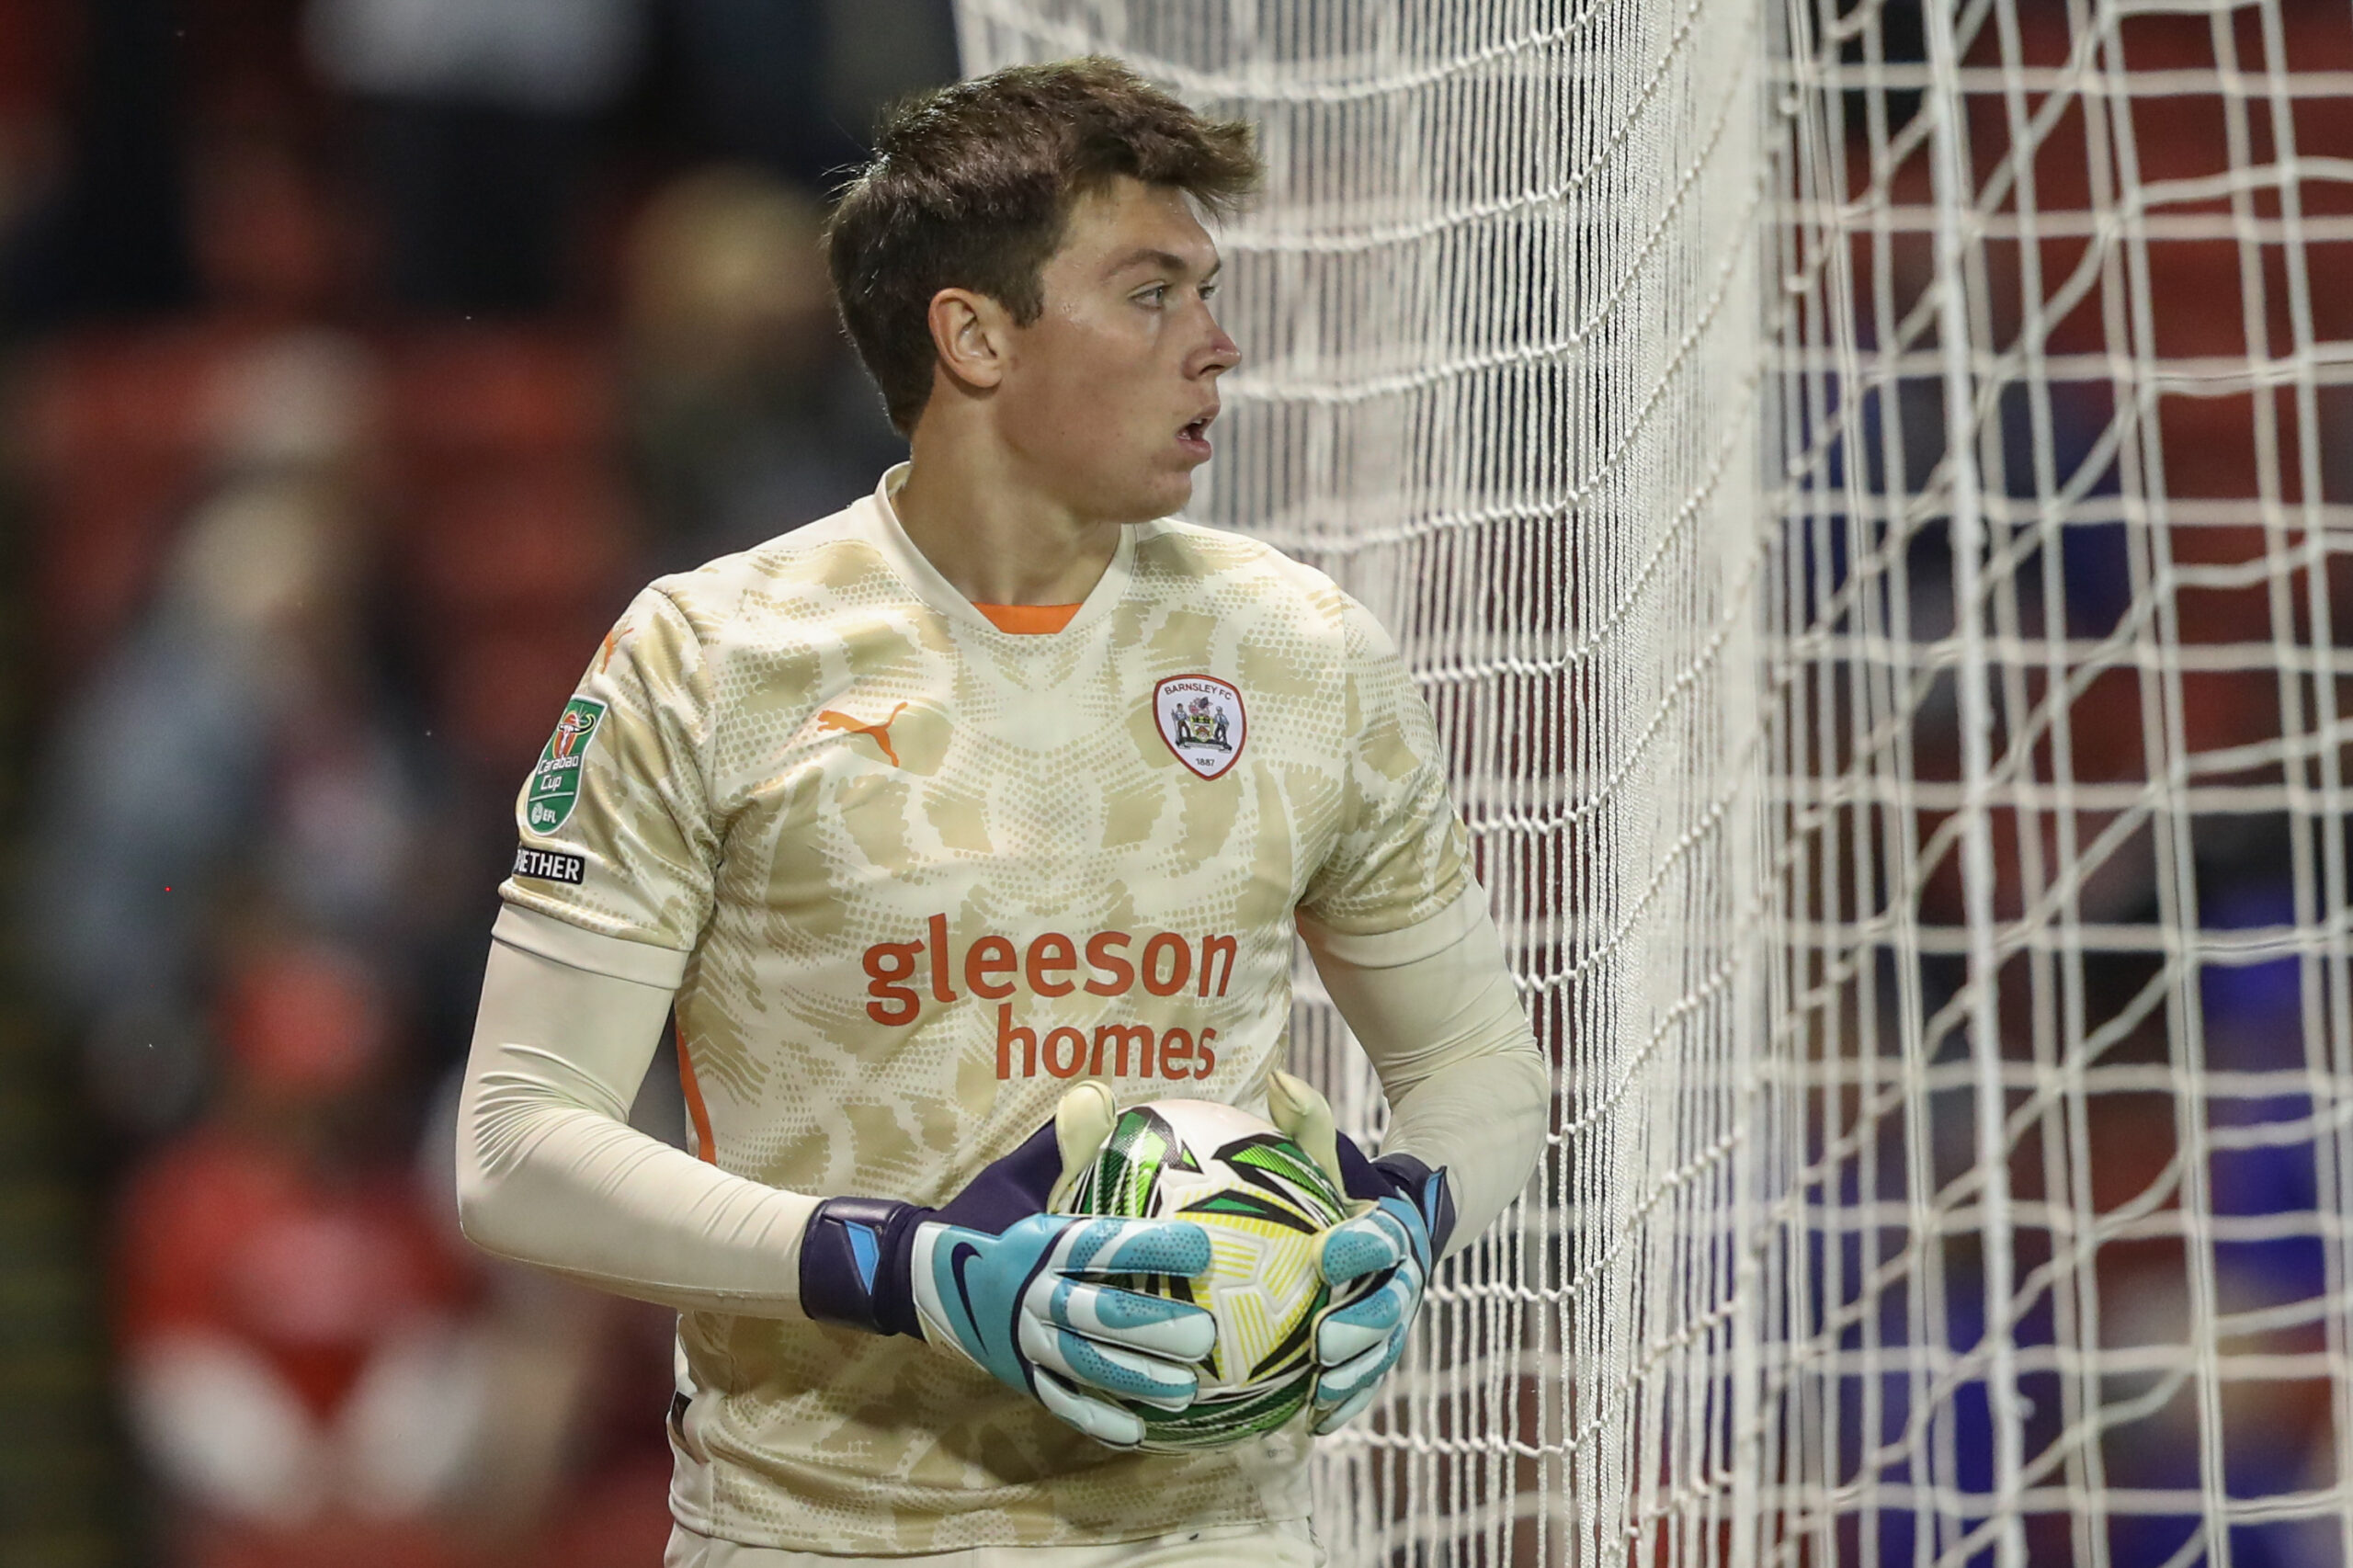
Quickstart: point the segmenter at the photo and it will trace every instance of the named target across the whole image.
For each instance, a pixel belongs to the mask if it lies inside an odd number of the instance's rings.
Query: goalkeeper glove
[[[1320,1270],[1335,1295],[1314,1329],[1314,1354],[1320,1370],[1311,1403],[1314,1433],[1336,1431],[1362,1412],[1401,1355],[1434,1266],[1454,1227],[1455,1211],[1443,1170],[1433,1171],[1408,1154],[1392,1153],[1372,1161],[1335,1128],[1329,1105],[1315,1089],[1290,1074],[1277,1072],[1269,1086],[1270,1119],[1324,1167],[1354,1203],[1354,1216],[1324,1233],[1319,1254]]]
[[[1172,1411],[1188,1407],[1198,1392],[1197,1364],[1214,1347],[1214,1320],[1199,1306],[1092,1282],[1092,1277],[1142,1274],[1196,1278],[1209,1271],[1212,1255],[1206,1233],[1193,1221],[1093,1219],[1053,1214],[1056,1200],[1096,1158],[1114,1122],[1117,1108],[1108,1089],[1089,1082],[1065,1095],[1054,1121],[983,1171],[938,1210],[887,1199],[845,1197],[821,1202],[804,1232],[800,1269],[801,1301],[810,1318],[879,1333],[910,1335],[961,1356],[1008,1385],[1033,1396],[1062,1420],[1112,1447],[1133,1447],[1145,1435],[1142,1419],[1101,1394]]]

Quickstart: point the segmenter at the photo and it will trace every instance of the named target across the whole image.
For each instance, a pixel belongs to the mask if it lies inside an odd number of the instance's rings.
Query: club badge
[[[1173,755],[1200,778],[1215,779],[1230,768],[1242,754],[1246,735],[1246,716],[1240,692],[1228,682],[1204,676],[1183,676],[1161,680],[1155,688],[1154,701],[1154,721]]]
[[[566,705],[531,777],[525,809],[525,824],[532,833],[548,834],[561,828],[572,813],[578,795],[578,771],[608,710],[603,703],[576,696]]]

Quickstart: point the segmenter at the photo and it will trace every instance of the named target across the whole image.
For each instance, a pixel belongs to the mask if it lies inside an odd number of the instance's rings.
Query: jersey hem
[[[543,910],[506,902],[493,926],[493,939],[565,966],[667,991],[676,991],[681,983],[690,955],[687,952],[586,929]]]
[[[737,1553],[774,1553],[783,1556],[841,1557],[844,1561],[921,1559],[970,1551],[1107,1547],[1156,1542],[1172,1537],[1192,1534],[1210,1540],[1245,1537],[1286,1525],[1313,1526],[1313,1513],[1269,1514],[1249,1518],[1199,1518],[1162,1525],[1132,1533],[1059,1535],[1023,1540],[979,1540],[898,1551],[869,1545],[847,1550],[837,1541],[823,1546],[776,1536],[746,1540],[722,1531],[706,1519],[688,1519],[676,1505],[674,1494],[671,1514],[674,1528],[703,1540],[730,1547]],[[758,1557],[736,1558],[742,1568],[757,1568]]]

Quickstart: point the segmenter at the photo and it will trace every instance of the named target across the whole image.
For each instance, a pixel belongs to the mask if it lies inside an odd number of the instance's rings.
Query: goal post
[[[2353,6],[2341,0],[957,0],[965,69],[1102,51],[1258,131],[1270,173],[1263,202],[1224,228],[1225,316],[1246,358],[1224,383],[1230,433],[1193,509],[1324,569],[1392,627],[1451,749],[1458,803],[1558,1087],[1543,1166],[1502,1224],[1445,1269],[1382,1406],[1317,1452],[1318,1524],[1337,1563],[2353,1563],[2353,1404],[2344,1231],[2353,1160],[2353,936],[2343,790],[2353,632]],[[1291,1049],[1353,1131],[1379,1137],[1379,1089],[1302,964]]]

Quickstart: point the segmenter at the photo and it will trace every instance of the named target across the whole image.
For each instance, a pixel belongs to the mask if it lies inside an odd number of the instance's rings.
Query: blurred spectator
[[[211,312],[265,328],[280,329],[324,318],[335,310],[350,276],[351,242],[342,208],[303,154],[282,138],[226,131],[203,139],[190,177],[194,244]]]
[[[331,947],[272,944],[246,956],[234,971],[220,1014],[229,1071],[212,1113],[133,1173],[119,1213],[119,1324],[126,1396],[139,1443],[171,1494],[175,1559],[194,1565],[439,1564],[456,1558],[449,1526],[488,1415],[489,1349],[476,1313],[471,1264],[452,1251],[416,1198],[405,1160],[385,1158],[368,1121],[386,1071],[391,1022],[381,989],[357,960]]]
[[[560,299],[600,118],[617,103],[633,76],[642,48],[643,0],[313,0],[306,17],[311,52],[322,73],[365,105],[369,159],[388,225],[388,291],[402,304],[432,312],[509,313],[540,311]]]
[[[853,157],[878,102],[954,73],[948,0],[42,0],[0,12],[0,317],[20,356],[0,366],[27,524],[13,612],[29,677],[1,696],[39,726],[7,863],[19,984],[44,1002],[82,1096],[0,1063],[0,1100],[74,1130],[70,1159],[21,1162],[47,1188],[0,1173],[0,1207],[45,1213],[76,1195],[112,1217],[119,1364],[99,1369],[34,1290],[0,1293],[10,1430],[40,1435],[0,1451],[0,1495],[59,1494],[42,1527],[0,1508],[0,1559],[125,1561],[142,1494],[86,1416],[120,1392],[168,1533],[155,1560],[206,1568],[446,1563],[585,1568],[658,1562],[665,1534],[673,1316],[485,1263],[454,1235],[445,1108],[410,1165],[417,1092],[464,1049],[517,784],[599,638],[648,573],[741,547],[839,507],[903,452],[830,318],[812,191]],[[675,1140],[683,1115],[657,1071],[650,1123]],[[11,1264],[80,1278],[92,1260],[69,1249]],[[681,155],[731,157],[741,166],[678,177]]]
[[[396,359],[393,381],[400,488],[397,536],[390,562],[416,643],[418,673],[429,677],[436,741],[476,789],[506,856],[512,854],[511,795],[585,665],[635,587],[630,559],[637,525],[619,471],[614,357],[602,342],[543,327],[452,327],[413,335]],[[480,930],[466,937],[479,966]],[[486,895],[495,874],[474,890]]]
[[[368,654],[363,606],[365,526],[354,481],[372,385],[364,362],[333,340],[296,338],[239,361],[215,383],[214,443],[221,483],[186,525],[153,605],[60,728],[50,758],[28,892],[52,1000],[89,1038],[95,1086],[104,1105],[132,1128],[156,1128],[185,1113],[201,1076],[188,1020],[201,991],[209,935],[238,908],[256,908],[381,953],[398,946],[412,862],[424,836],[417,767],[389,726]]]
[[[748,167],[721,167],[688,175],[655,195],[632,231],[627,263],[631,442],[658,571],[688,568],[831,513],[871,489],[881,472],[904,453],[835,322],[820,246],[821,214],[810,199]]]
[[[240,133],[207,137],[200,144],[195,228],[210,309],[138,326],[93,322],[42,345],[27,364],[20,430],[33,499],[42,517],[35,559],[45,676],[70,686],[87,659],[149,595],[165,543],[196,494],[252,456],[235,448],[269,419],[293,420],[318,437],[328,421],[341,421],[343,451],[318,453],[321,462],[364,464],[374,438],[374,371],[357,344],[316,327],[343,289],[347,243],[318,176],[290,147],[272,138]],[[282,390],[243,414],[224,414],[224,403],[272,381]]]

